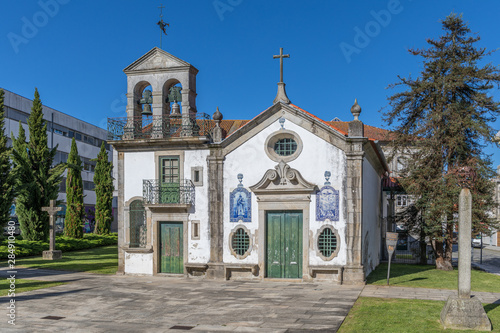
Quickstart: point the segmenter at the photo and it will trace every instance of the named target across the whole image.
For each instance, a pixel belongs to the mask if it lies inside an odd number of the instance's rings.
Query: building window
[[[192,167],[191,170],[191,179],[195,187],[196,186],[203,186],[203,167]]]
[[[277,141],[274,146],[274,150],[278,155],[283,156],[289,156],[293,154],[297,149],[297,143],[291,138],[284,138]]]
[[[406,207],[408,204],[408,196],[406,195],[398,195],[397,198],[397,206],[400,207]]]
[[[291,161],[297,158],[300,154],[302,150],[303,146],[302,142],[300,138],[295,132],[288,130],[282,129],[278,131],[271,134],[267,139],[265,145],[265,151],[268,157],[272,160],[276,162],[282,161],[286,163]]]
[[[81,141],[82,139],[82,134],[77,132],[76,134],[75,132],[75,139]]]
[[[321,228],[318,233],[317,242],[317,247],[318,253],[321,258],[325,260],[331,260],[336,257],[339,250],[339,237],[337,232],[332,226],[326,225]]]
[[[192,230],[191,239],[194,240],[200,240],[200,221],[192,221],[191,224]]]
[[[230,246],[231,252],[235,257],[239,259],[243,259],[247,257],[250,253],[251,241],[248,230],[242,226],[238,226],[230,235],[230,241],[231,239]]]
[[[142,200],[134,200],[130,205],[129,212],[130,230],[130,248],[142,248],[146,247],[146,235],[147,229],[146,220],[146,216]]]

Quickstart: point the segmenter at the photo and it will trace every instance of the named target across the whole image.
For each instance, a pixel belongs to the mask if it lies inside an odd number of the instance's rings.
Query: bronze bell
[[[148,116],[152,115],[151,107],[151,103],[153,102],[152,94],[151,90],[148,89],[143,92],[143,95],[141,100],[140,98],[139,104],[143,105],[143,109],[142,114],[144,116]]]
[[[173,117],[180,117],[181,115],[180,111],[180,107],[176,100],[172,105],[172,108],[170,116]]]
[[[149,104],[144,104],[143,107],[142,115],[145,116],[151,116],[152,114],[151,105]]]

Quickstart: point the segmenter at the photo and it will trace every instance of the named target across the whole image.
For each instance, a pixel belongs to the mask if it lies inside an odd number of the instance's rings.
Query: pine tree
[[[75,138],[73,138],[70,152],[68,157],[67,164],[68,164],[66,186],[66,201],[67,207],[66,212],[64,232],[66,236],[74,238],[83,238],[83,217],[84,213],[83,198],[83,183],[81,173],[82,167],[82,163],[78,153]]]
[[[7,146],[7,137],[5,134],[5,122],[4,99],[4,91],[0,88],[0,227],[2,227],[9,221],[10,215],[10,210],[14,197],[13,174],[11,173],[10,150]]]
[[[495,83],[500,84],[500,74],[499,69],[489,64],[481,66],[482,59],[491,53],[482,48],[478,48],[475,43],[481,40],[477,35],[470,35],[470,29],[463,21],[461,15],[451,14],[442,23],[444,34],[437,40],[428,40],[430,47],[426,49],[410,50],[411,54],[423,57],[423,70],[417,79],[399,77],[399,82],[390,86],[408,89],[389,97],[390,111],[383,114],[388,125],[396,124],[394,130],[393,155],[402,154],[408,157],[407,166],[403,171],[404,176],[400,180],[406,192],[416,200],[402,215],[407,217],[412,214],[423,222],[417,223],[405,219],[411,230],[427,236],[431,239],[438,269],[451,270],[452,239],[458,210],[458,199],[461,188],[455,170],[463,166],[471,166],[476,174],[476,180],[472,185],[471,190],[473,197],[473,227],[476,232],[485,231],[497,223],[487,214],[497,206],[493,199],[494,184],[490,180],[495,175],[490,158],[482,152],[486,144],[493,141],[495,132],[490,125],[500,113],[500,106],[488,93]]]
[[[108,155],[106,151],[104,141],[101,146],[101,149],[97,157],[97,161],[95,171],[94,178],[96,198],[95,221],[95,226],[94,233],[99,234],[109,234],[112,220],[112,208],[113,192],[114,188],[113,183],[113,179],[111,174],[113,167],[112,162],[108,162]]]
[[[49,218],[47,213],[43,212],[41,208],[49,205],[50,200],[56,200],[62,174],[67,166],[63,163],[51,168],[57,147],[48,149],[47,125],[43,119],[42,105],[38,91],[36,88],[31,114],[28,118],[29,142],[26,143],[26,137],[21,123],[18,138],[13,140],[12,158],[14,165],[14,176],[16,180],[16,190],[18,194],[16,202],[16,212],[18,217],[23,238],[29,240],[38,240],[47,241],[49,233]]]

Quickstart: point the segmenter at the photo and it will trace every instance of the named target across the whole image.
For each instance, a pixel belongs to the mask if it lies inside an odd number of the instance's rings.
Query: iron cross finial
[[[280,60],[280,82],[283,82],[283,59],[286,58],[290,58],[290,55],[288,54],[283,54],[283,48],[280,48],[280,54],[278,55],[273,55],[273,59],[275,59],[279,58]]]

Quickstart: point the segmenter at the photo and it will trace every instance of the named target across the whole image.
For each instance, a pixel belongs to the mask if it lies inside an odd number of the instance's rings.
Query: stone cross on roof
[[[290,104],[290,100],[287,96],[285,89],[285,84],[283,81],[283,59],[286,58],[290,58],[290,54],[283,54],[283,48],[280,48],[280,54],[278,55],[273,55],[273,59],[275,59],[279,58],[280,60],[280,82],[278,82],[278,92],[276,98],[275,98],[273,103],[275,104],[279,102],[285,103],[286,104]]]
[[[283,54],[283,48],[280,48],[280,54],[278,55],[273,55],[273,59],[275,59],[279,58],[280,60],[280,82],[283,82],[283,59],[286,58],[290,58],[290,55],[288,54]]]

